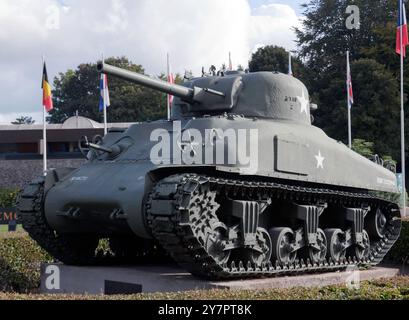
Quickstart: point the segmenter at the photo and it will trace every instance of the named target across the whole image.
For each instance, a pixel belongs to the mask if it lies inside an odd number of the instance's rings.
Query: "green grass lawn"
[[[8,232],[8,225],[0,225],[0,232]],[[21,225],[18,225],[17,227],[17,231],[22,231],[23,229]]]

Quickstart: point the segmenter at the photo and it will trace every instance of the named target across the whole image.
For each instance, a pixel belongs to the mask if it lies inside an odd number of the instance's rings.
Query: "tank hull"
[[[181,172],[213,172],[216,176],[228,174],[239,179],[249,177],[271,181],[332,187],[354,190],[365,190],[377,192],[396,193],[396,182],[394,174],[350,150],[346,146],[327,137],[324,132],[317,128],[300,124],[290,124],[286,121],[256,120],[239,118],[232,120],[225,118],[209,118],[174,123],[168,122],[134,125],[120,135],[106,136],[105,145],[115,144],[118,140],[138,138],[126,152],[114,160],[108,161],[95,160],[70,173],[47,190],[45,201],[45,216],[52,229],[65,233],[91,233],[108,235],[133,233],[140,237],[147,238],[151,237],[151,232],[146,224],[144,203],[155,181],[159,178]],[[185,152],[179,147],[185,140],[191,143],[196,151],[195,163],[186,164]],[[168,153],[162,151],[160,159],[152,152],[165,135],[168,135],[170,146]],[[230,128],[217,135],[209,135],[207,128]],[[203,140],[194,144],[189,137],[194,135],[193,129]],[[213,154],[213,162],[209,164],[206,157],[211,149]],[[159,139],[151,133],[159,130],[163,136]],[[241,144],[237,144],[241,133]],[[246,156],[240,155],[244,149]],[[231,139],[230,132],[236,140]]]
[[[87,164],[73,172],[58,183],[47,192],[44,205],[46,219],[52,228],[63,233],[90,233],[108,236],[114,234],[128,234],[133,233],[142,237],[150,237],[146,230],[143,212],[143,205],[144,195],[148,193],[152,183],[149,178],[149,172],[155,168],[149,162],[143,163],[111,163]],[[77,210],[75,218],[69,214]]]

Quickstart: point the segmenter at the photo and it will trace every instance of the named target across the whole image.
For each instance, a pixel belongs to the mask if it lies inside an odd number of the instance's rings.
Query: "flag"
[[[231,52],[229,52],[229,70],[232,71],[233,70],[233,66],[231,56]]]
[[[407,25],[406,10],[403,0],[399,0],[398,19],[397,27],[396,40],[396,52],[397,54],[401,54],[401,45],[402,47],[402,53],[405,58],[406,54],[406,48],[409,44],[408,31]],[[402,40],[401,37],[401,33],[402,35]]]
[[[48,78],[46,66],[46,65],[45,61],[43,65],[43,70],[42,85],[41,87],[43,91],[43,107],[47,110],[45,111],[50,112],[52,109],[53,111],[53,103],[52,98],[51,87],[49,83]]]
[[[175,83],[175,79],[173,74],[171,70],[170,60],[168,54],[168,79],[167,79],[170,84],[174,84]],[[174,96],[170,95],[168,95],[168,102],[169,108],[170,108],[173,102],[173,100]],[[170,113],[170,110],[169,111]]]
[[[172,73],[171,72],[168,76],[168,81],[170,84],[174,84],[175,82],[175,81],[174,77]],[[174,96],[172,95],[168,95],[169,102],[170,106],[173,102]]]
[[[349,52],[346,54],[348,55],[347,60],[347,80],[346,85],[347,83],[348,97],[348,107],[351,108],[354,103],[353,89],[352,82],[351,72],[350,68],[349,57]]]
[[[293,76],[292,65],[292,61],[291,52],[289,52],[289,68],[288,75]]]
[[[108,84],[107,75],[105,74],[101,74],[100,85],[100,97],[99,108],[100,112],[104,111],[106,108],[110,106],[110,99],[109,95]]]

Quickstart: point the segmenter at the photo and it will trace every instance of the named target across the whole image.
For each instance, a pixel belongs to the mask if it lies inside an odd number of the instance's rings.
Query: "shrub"
[[[10,233],[0,233],[0,291],[26,293],[34,292],[39,288],[40,282],[40,267],[42,263],[49,263],[53,262],[53,258],[43,250],[24,232]],[[102,239],[97,250],[100,255],[106,255],[110,253],[108,239]]]
[[[402,229],[400,237],[391,250],[387,255],[387,259],[391,260],[397,263],[409,263],[409,220],[404,220],[402,223]]]
[[[42,250],[28,236],[23,233],[13,234],[8,234],[0,235],[0,291],[31,292],[39,287],[40,281],[40,265],[44,262],[51,262],[51,257]]]
[[[19,191],[18,189],[10,189],[0,188],[0,207],[6,208],[10,208],[15,206],[15,202]]]

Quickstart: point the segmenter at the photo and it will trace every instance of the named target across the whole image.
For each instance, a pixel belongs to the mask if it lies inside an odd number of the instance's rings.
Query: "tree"
[[[352,150],[371,160],[375,159],[376,154],[374,150],[374,145],[376,145],[372,142],[367,141],[363,139],[354,139],[352,142]],[[383,165],[394,172],[396,172],[396,165],[397,163],[391,156],[387,155],[383,155],[379,158],[383,160]]]
[[[35,123],[35,120],[31,119],[33,118],[29,116],[19,116],[15,121],[11,122],[14,125],[19,125],[24,124],[31,125]]]
[[[314,101],[319,104],[319,110],[315,113],[316,125],[322,128],[331,136],[339,140],[347,141],[346,64],[345,54],[348,49],[351,53],[351,64],[355,103],[352,110],[352,132],[354,137],[374,142],[374,152],[381,155],[389,154],[396,159],[400,159],[399,133],[399,57],[394,53],[397,6],[394,1],[384,0],[367,1],[363,0],[356,0],[352,3],[348,0],[312,0],[304,5],[305,17],[302,28],[296,30],[299,54],[306,67],[310,93]],[[346,28],[346,7],[352,4],[357,5],[360,9],[360,30]],[[409,78],[404,86],[409,90]],[[405,68],[409,69],[406,59]]]
[[[289,52],[284,49],[284,48],[276,46],[266,46],[258,49],[252,56],[249,65],[250,72],[267,71],[275,71],[287,74],[289,69]],[[292,69],[294,76],[298,78],[303,81],[306,81],[305,76],[304,78],[305,69],[301,61],[295,56],[294,56],[292,60]]]
[[[351,69],[354,76],[354,90],[355,102],[352,108],[352,131],[353,137],[375,142],[374,151],[378,154],[383,155],[387,154],[392,155],[395,159],[399,159],[399,138],[396,134],[399,130],[399,90],[398,85],[393,74],[382,65],[373,60],[367,59],[362,59],[351,63]],[[337,78],[332,80],[327,86],[314,95],[318,98],[320,104],[319,108],[315,114],[315,124],[320,127],[332,137],[338,140],[346,141],[348,135],[347,124],[346,88],[344,79]]]
[[[379,45],[385,49],[385,44],[379,40],[384,36],[381,30],[385,30],[392,31],[391,35],[394,36],[395,32],[390,29],[394,22],[396,27],[397,4],[393,1],[387,0],[376,0],[372,1],[362,0],[356,0],[352,2],[349,0],[311,0],[303,6],[305,10],[302,28],[296,30],[300,56],[305,60],[310,70],[315,72],[313,76],[328,74],[322,71],[329,71],[340,66],[344,69],[345,61],[345,52],[348,48],[351,53],[351,60],[362,58],[374,58],[367,48],[378,48]],[[346,28],[346,20],[348,16],[345,9],[352,4],[358,6],[360,10],[360,30]],[[394,49],[394,40],[389,46],[389,52]]]
[[[54,88],[53,92],[54,102],[54,108],[50,113],[50,123],[60,123],[72,116],[78,111],[80,115],[87,117],[96,121],[102,121],[103,114],[99,110],[99,103],[100,95],[99,80],[100,76],[97,71],[96,64],[80,64],[76,70],[69,70],[65,73],[61,73],[54,80]],[[144,87],[112,77],[108,77],[108,81],[111,105],[108,112],[109,122],[133,122],[149,120],[154,120],[166,117],[166,95],[154,90],[148,89]],[[134,64],[125,57],[113,58],[106,59],[106,63],[135,72],[144,74],[144,70],[142,66]],[[180,75],[176,80],[181,82]],[[164,79],[164,75],[160,75]]]
[[[352,143],[352,149],[356,152],[367,158],[369,158],[373,156],[374,154],[374,144],[375,143],[366,141],[363,139],[354,139]]]

